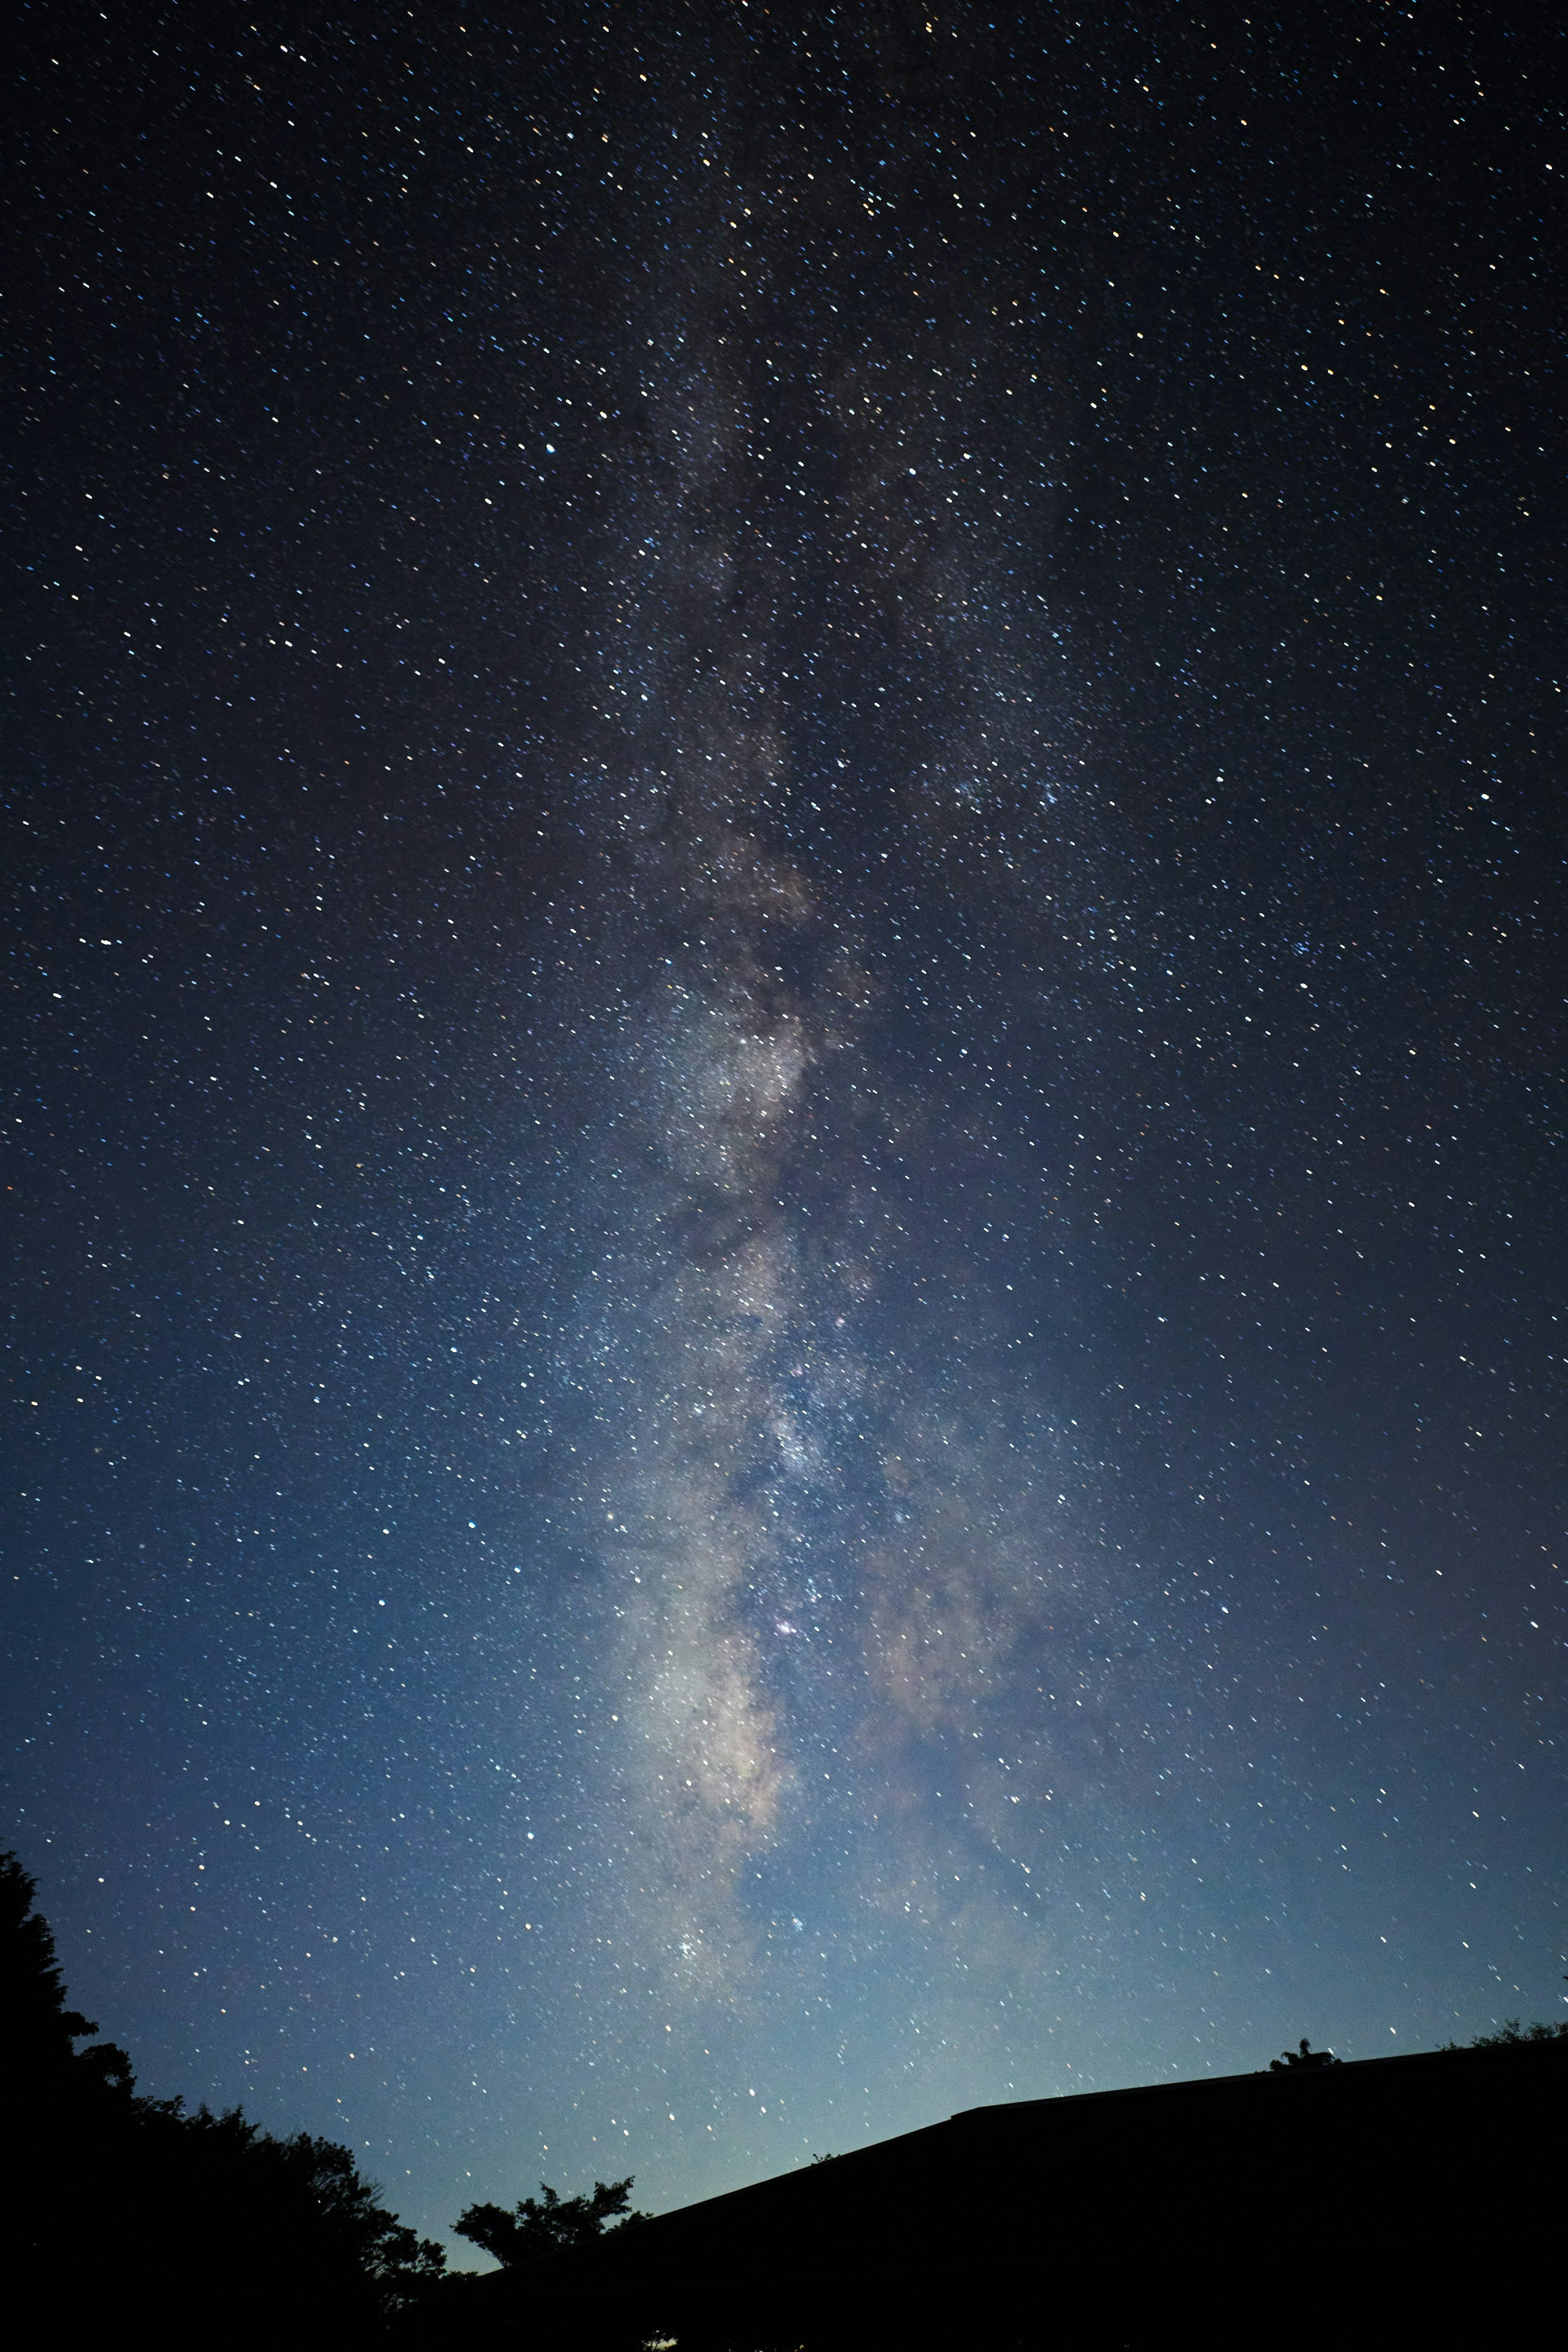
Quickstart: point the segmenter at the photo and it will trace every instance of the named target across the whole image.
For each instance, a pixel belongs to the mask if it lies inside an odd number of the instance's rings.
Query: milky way
[[[606,910],[589,906],[570,996],[584,1006],[615,987],[605,1256],[593,1272],[591,1326],[611,1402],[580,1529],[615,1595],[611,1682],[625,1697],[601,1757],[623,1792],[629,1877],[648,1908],[638,1934],[692,1990],[734,1989],[756,1963],[758,1925],[743,1895],[767,1855],[808,1868],[840,1810],[882,1832],[848,1868],[862,1903],[993,1940],[1032,1894],[1042,1785],[1069,1766],[1033,1718],[1051,1666],[1083,1715],[1083,1589],[1055,1476],[1071,1450],[1013,1353],[1024,1343],[967,1286],[962,1241],[933,1263],[910,1181],[911,1159],[959,1137],[993,1171],[1013,1128],[1021,1180],[1001,1190],[998,1258],[1042,1239],[1027,1110],[967,1118],[933,1066],[889,1071],[902,933],[884,876],[839,866],[875,809],[904,874],[911,834],[933,842],[937,896],[967,904],[988,982],[1009,945],[1037,963],[1051,919],[1048,845],[1039,831],[1071,764],[1040,721],[1061,665],[1022,650],[1040,611],[1006,559],[1045,493],[1028,434],[1044,432],[1039,371],[1007,341],[1026,325],[1005,259],[967,290],[954,288],[944,228],[922,228],[948,190],[918,116],[872,181],[799,140],[705,141],[704,182],[669,298],[633,320],[630,359],[641,425],[607,582],[599,826],[629,841]],[[893,722],[894,744],[812,756],[791,677],[850,673],[868,638],[875,648],[860,693]],[[956,826],[977,811],[989,852],[1001,797],[1026,903],[1000,918],[973,877],[939,878]],[[984,1758],[947,1756],[948,1810],[928,1766],[991,1712]],[[869,221],[847,269],[831,243],[847,208]],[[1070,1390],[1047,1338],[1035,1352],[1058,1406]],[[1125,1613],[1126,1594],[1092,1580],[1105,1626]],[[863,707],[847,681],[825,709]],[[803,350],[786,329],[820,318]],[[943,1867],[956,1835],[967,1868]]]
[[[751,7],[447,28],[293,16],[214,50],[172,11],[105,31],[90,85],[31,47],[12,747],[17,1253],[10,1792],[78,2000],[133,2052],[146,2084],[347,2137],[423,2229],[468,2201],[634,2169],[640,2204],[663,2206],[983,2101],[1259,2064],[1302,2033],[1364,2055],[1550,2010],[1562,1971],[1561,932],[1548,772],[1561,737],[1544,393],[1562,229],[1531,57],[1480,58],[1461,24],[1323,11],[1301,26]]]

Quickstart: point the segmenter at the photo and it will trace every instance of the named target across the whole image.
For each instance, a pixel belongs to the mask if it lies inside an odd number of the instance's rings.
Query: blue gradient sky
[[[1363,2057],[1555,2012],[1563,1990],[1562,941],[1556,488],[1544,425],[1563,226],[1546,142],[1547,37],[1477,44],[1452,11],[1322,10],[1282,28],[1237,16],[695,8],[444,19],[273,11],[248,30],[158,7],[101,32],[91,72],[29,11],[9,747],[15,1260],[5,1686],[8,1800],[78,2002],[132,2053],[142,2084],[345,2138],[422,2230],[471,2201],[631,2172],[653,2210],[987,2101],[1256,2067],[1301,2034]]]

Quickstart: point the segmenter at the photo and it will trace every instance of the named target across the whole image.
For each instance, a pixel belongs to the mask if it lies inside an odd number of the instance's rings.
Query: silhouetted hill
[[[344,2147],[301,2133],[279,2139],[245,2119],[137,2097],[129,2058],[112,2044],[75,2049],[96,2027],[69,2008],[47,1921],[34,1908],[35,1884],[12,1855],[0,1855],[0,2032],[5,2035],[13,2333],[27,2308],[47,2315],[23,2334],[74,2346],[149,2336],[166,2346],[339,2352],[393,2337],[416,2352],[633,2352],[653,2337],[688,2352],[938,2352],[938,2347],[1239,2347],[1508,2346],[1527,2342],[1556,2295],[1568,2033],[1510,2025],[1482,2046],[1345,2065],[1306,2043],[1259,2074],[991,2107],[652,2220],[627,2215],[631,2181],[596,2184],[593,2195],[466,2209],[465,2233],[519,2258],[488,2278],[443,2276],[443,2254],[388,2213]],[[528,2260],[536,2244],[580,2247]]]
[[[486,2277],[418,2324],[420,2342],[480,2347],[511,2343],[536,2352],[623,2352],[647,2332],[678,2336],[681,2352],[882,2351],[882,2347],[1226,2347],[1512,2345],[1554,2297],[1561,2212],[1560,2142],[1568,2078],[1568,2040],[1294,2070],[976,2109],[937,2126],[658,2218],[580,2253]]]

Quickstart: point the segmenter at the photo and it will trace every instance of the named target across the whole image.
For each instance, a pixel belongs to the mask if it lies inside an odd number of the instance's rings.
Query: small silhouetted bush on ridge
[[[1270,2061],[1269,2071],[1273,2074],[1312,2072],[1339,2065],[1342,2062],[1329,2051],[1313,2051],[1308,2039],[1303,2037],[1296,2052],[1286,2051],[1280,2057]]]

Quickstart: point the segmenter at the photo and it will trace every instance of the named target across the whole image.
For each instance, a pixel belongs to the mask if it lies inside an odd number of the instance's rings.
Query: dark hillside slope
[[[976,2109],[937,2126],[662,2217],[593,2251],[480,2281],[447,2307],[440,2336],[454,2346],[624,2347],[651,2333],[677,2336],[683,2352],[802,2346],[811,2352],[905,2347],[1152,2346],[1180,2342],[1274,2347],[1321,2340],[1395,2347],[1524,2342],[1529,2315],[1550,2306],[1560,2265],[1568,2041],[1460,2051]]]

